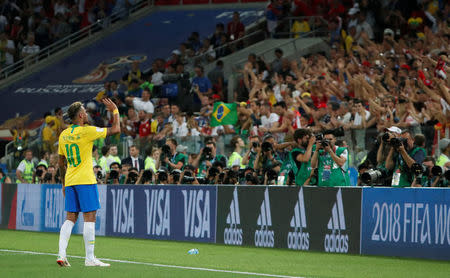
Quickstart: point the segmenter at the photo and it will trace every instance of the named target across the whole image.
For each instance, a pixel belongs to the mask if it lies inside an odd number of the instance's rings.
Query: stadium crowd
[[[12,64],[23,58],[31,57],[47,46],[81,29],[98,21],[106,18],[116,12],[120,17],[122,12],[126,17],[126,12],[130,7],[140,1],[137,0],[24,0],[7,0],[0,3],[0,67],[3,68]]]
[[[101,98],[110,97],[118,105],[121,116],[122,135],[96,142],[93,153],[94,169],[100,184],[262,184],[340,186],[350,185],[351,169],[356,171],[358,185],[378,185],[402,187],[448,186],[450,178],[450,139],[443,137],[450,121],[450,85],[447,76],[450,49],[449,4],[444,1],[364,1],[346,6],[346,1],[291,1],[275,0],[268,7],[268,13],[275,22],[274,29],[285,28],[278,19],[284,12],[308,16],[321,16],[328,20],[330,51],[291,59],[284,57],[281,49],[275,49],[276,60],[266,61],[254,54],[248,54],[248,61],[240,71],[242,77],[234,96],[234,106],[218,106],[218,101],[226,101],[224,94],[227,79],[223,72],[223,61],[217,60],[215,69],[205,74],[202,66],[195,65],[192,78],[184,67],[183,52],[176,49],[168,59],[156,59],[148,72],[144,72],[136,62],[120,81],[105,82],[104,90],[85,104],[92,124],[106,127],[112,119],[101,103]],[[57,182],[57,135],[70,123],[64,122],[62,110],[58,108],[54,114],[47,113],[42,131],[43,151],[34,165],[31,151],[23,151],[25,158],[17,167],[17,178],[23,182]],[[202,42],[194,32],[190,39],[180,47],[188,49],[210,49],[215,35]],[[226,115],[236,111],[236,117],[231,124],[211,126],[212,120]],[[123,157],[118,157],[121,142],[127,142],[128,149],[122,149]],[[192,141],[200,143],[201,149],[190,145]],[[19,139],[20,130],[13,130]]]

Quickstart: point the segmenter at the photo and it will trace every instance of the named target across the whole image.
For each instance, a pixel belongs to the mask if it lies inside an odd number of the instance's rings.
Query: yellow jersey
[[[105,138],[107,134],[107,128],[100,128],[92,126],[85,126],[71,125],[60,134],[59,141],[59,149],[58,153],[65,156],[67,160],[67,169],[65,177],[65,186],[81,185],[88,184],[96,184],[97,182],[93,170],[92,156],[93,142],[99,138]]]

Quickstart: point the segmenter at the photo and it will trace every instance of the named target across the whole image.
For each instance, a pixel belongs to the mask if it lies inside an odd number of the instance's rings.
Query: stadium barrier
[[[450,260],[450,190],[442,188],[429,189],[415,188],[359,188],[353,187],[337,188],[257,186],[187,186],[99,185],[99,193],[102,207],[97,213],[96,234],[100,235],[151,239],[217,243],[222,244],[342,253],[410,257],[445,260]],[[58,232],[65,218],[64,203],[60,185],[14,184],[0,185],[0,229]],[[83,224],[81,218],[74,228],[74,233],[81,233]]]

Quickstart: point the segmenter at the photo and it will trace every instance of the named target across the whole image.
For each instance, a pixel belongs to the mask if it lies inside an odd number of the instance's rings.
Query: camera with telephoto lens
[[[169,179],[168,178],[167,170],[163,168],[160,168],[157,172],[156,177],[157,175],[157,181],[160,182],[165,182]]]
[[[378,185],[383,186],[384,184],[384,180],[388,177],[388,173],[387,169],[381,168],[377,168],[375,169],[371,169],[361,174],[361,179],[362,183],[369,185]]]
[[[253,142],[252,145],[253,148],[255,149],[259,147],[259,143],[257,142]]]
[[[180,181],[181,171],[178,169],[174,169],[174,171],[173,169],[171,173],[172,179],[174,184],[176,184]]]
[[[273,181],[277,179],[278,178],[278,174],[275,170],[271,169],[268,169],[266,172],[267,178],[267,182]]]
[[[145,170],[142,175],[142,177],[141,182],[144,183],[151,182],[153,177],[153,172],[150,170]]]
[[[186,170],[185,169],[184,174],[182,181],[183,184],[191,184],[195,179],[194,175],[193,177],[193,172]]]
[[[429,172],[428,168],[425,165],[417,163],[413,163],[410,168],[413,175],[417,177],[421,177],[424,173],[427,177],[429,173]]]
[[[166,158],[170,158],[169,159],[172,157],[172,153],[171,148],[167,145],[163,145],[161,148],[160,161],[163,162],[164,162]]]
[[[321,144],[322,147],[326,147],[326,146],[330,145],[330,144],[329,140],[325,139],[324,140],[324,135],[321,133],[319,133],[315,135],[316,141],[317,143]]]
[[[262,142],[261,148],[263,152],[268,152],[273,150],[273,147],[271,143],[269,142],[264,142],[263,144]]]
[[[97,173],[97,178],[98,180],[102,180],[103,179],[103,175],[102,171],[99,170]]]
[[[110,173],[109,178],[112,179],[118,179],[119,177],[119,172],[115,170],[111,170]]]
[[[210,169],[209,167],[208,174],[208,178],[214,178],[220,173],[219,169],[215,167],[211,167]]]
[[[389,143],[390,137],[391,139],[391,134],[387,132],[383,134],[382,137],[383,142],[388,143]]]
[[[431,172],[432,176],[437,177],[441,176],[443,175],[445,179],[450,181],[450,170],[446,170],[446,168],[442,166],[433,166],[431,170]]]
[[[126,182],[128,184],[136,184],[136,183],[138,179],[138,174],[134,171],[130,171],[128,175],[128,178]]]
[[[209,147],[204,147],[203,152],[202,154],[205,160],[211,160],[213,159],[212,154],[212,149]]]
[[[41,178],[42,176],[44,171],[43,170],[39,168],[39,169],[36,170],[36,177],[37,177]]]
[[[44,176],[43,179],[44,182],[47,183],[52,181],[52,174],[47,172]]]
[[[405,146],[406,144],[406,139],[404,138],[400,138],[394,137],[389,140],[390,145],[395,148],[398,148],[403,145]]]

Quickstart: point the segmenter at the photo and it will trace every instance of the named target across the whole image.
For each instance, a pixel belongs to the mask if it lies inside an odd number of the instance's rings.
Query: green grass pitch
[[[213,269],[299,277],[422,277],[450,277],[450,263],[442,261],[419,260],[409,259],[321,253],[228,246],[209,244],[190,243],[102,237],[97,237],[95,254],[99,258],[104,258],[146,263],[183,266]],[[111,262],[111,268],[90,268],[84,267],[84,259],[76,258],[69,258],[72,268],[60,268],[56,263],[56,256],[1,252],[0,254],[0,277],[74,277],[78,278],[91,277],[201,277],[257,277],[263,275],[216,272],[200,270],[184,269],[138,264]],[[0,249],[21,250],[49,253],[57,253],[59,234],[0,230]],[[82,236],[72,234],[68,250],[68,255],[84,256],[84,245]],[[199,248],[199,255],[188,255],[187,251],[192,248]]]

